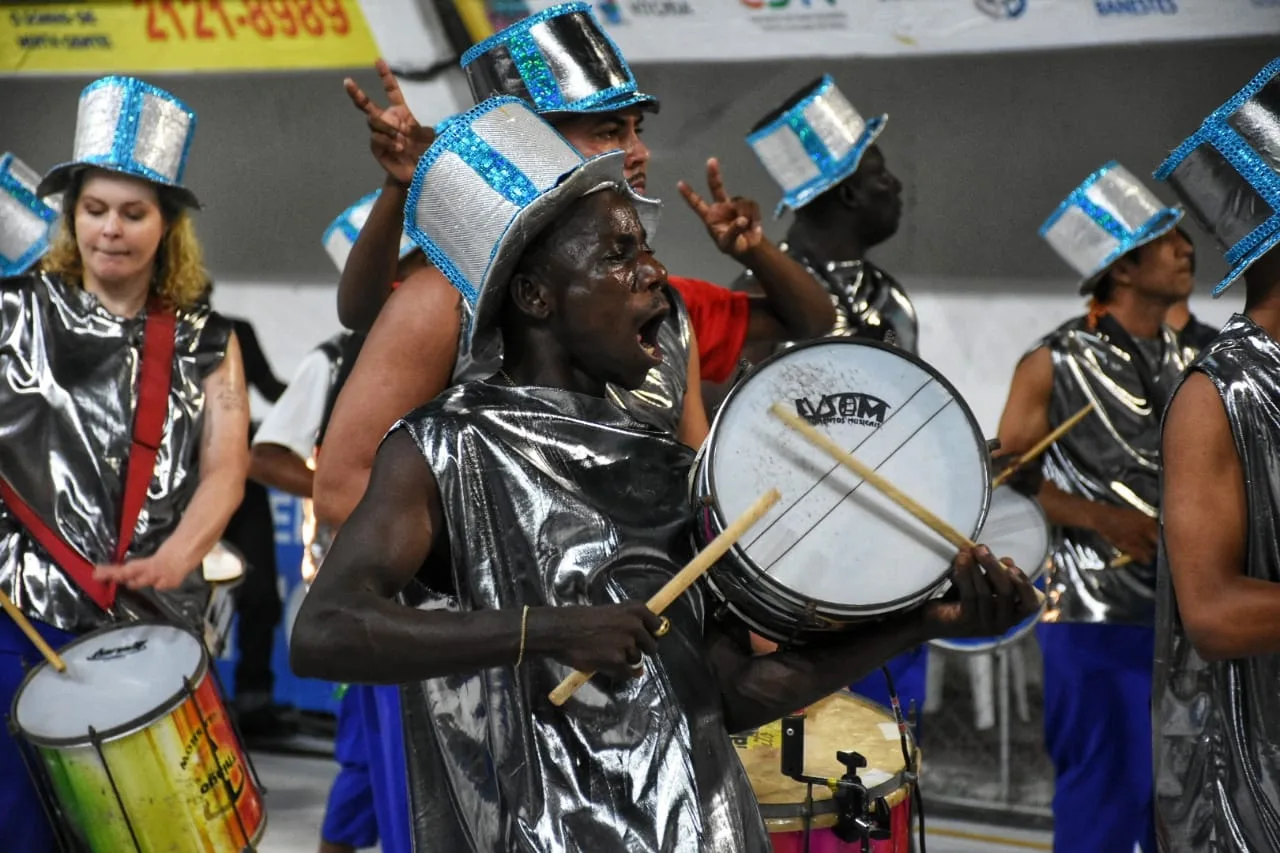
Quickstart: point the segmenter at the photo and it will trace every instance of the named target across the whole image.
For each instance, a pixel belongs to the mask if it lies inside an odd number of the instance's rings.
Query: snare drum
[[[1052,546],[1049,523],[1038,503],[1004,484],[993,491],[989,513],[978,541],[988,546],[997,558],[1009,557],[1025,572],[1030,580],[1043,590],[1042,576],[1049,562]],[[931,645],[951,651],[978,653],[991,651],[1020,638],[1032,630],[1039,620],[1044,608],[1043,604],[1038,612],[998,637],[966,638],[944,638],[931,640]]]
[[[261,786],[227,716],[201,640],[184,629],[156,623],[134,623],[99,630],[80,638],[59,651],[68,668],[61,674],[45,663],[27,675],[14,700],[11,719],[36,760],[30,763],[55,818],[84,849],[98,853],[133,851],[197,851],[201,853],[237,853],[254,849],[266,825]]]
[[[705,546],[762,493],[776,487],[783,497],[705,577],[718,598],[755,632],[774,641],[801,643],[819,633],[840,630],[858,622],[916,606],[935,594],[947,581],[956,549],[927,527],[769,413],[771,404],[781,401],[958,530],[974,537],[983,526],[990,496],[990,454],[971,411],[953,387],[933,368],[901,349],[858,339],[830,339],[795,346],[762,362],[734,387],[719,411],[691,475],[698,545]]]
[[[844,691],[812,704],[805,712],[805,774],[839,778],[846,770],[836,757],[838,751],[855,751],[867,758],[867,766],[859,774],[871,800],[884,798],[890,810],[890,839],[871,843],[873,853],[909,853],[910,847],[912,783],[905,776],[906,767],[898,728],[888,709]],[[813,786],[813,817],[806,821],[805,804],[808,786],[780,774],[781,745],[780,722],[776,722],[733,738],[737,752],[746,770],[771,839],[774,853],[800,853],[805,850],[805,832],[810,831],[810,853],[853,853],[861,850],[860,843],[843,843],[831,831],[836,823],[836,809],[830,789],[819,785]],[[919,750],[912,745],[914,763],[919,766]]]

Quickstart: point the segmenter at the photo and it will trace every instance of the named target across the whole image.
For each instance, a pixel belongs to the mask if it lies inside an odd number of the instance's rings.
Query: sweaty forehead
[[[548,236],[549,247],[576,255],[594,250],[611,243],[619,237],[628,237],[638,240],[644,239],[643,228],[632,203],[616,189],[599,190],[580,199],[552,226],[553,231]]]

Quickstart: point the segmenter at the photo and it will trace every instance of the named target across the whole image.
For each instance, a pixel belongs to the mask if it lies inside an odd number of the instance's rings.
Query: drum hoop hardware
[[[260,795],[265,798],[268,793],[268,788],[263,784],[234,716],[227,712],[227,722],[231,730],[257,789]],[[216,666],[211,666],[210,670],[219,693],[225,703],[226,693]],[[259,840],[265,831],[267,819],[265,808],[263,814],[263,821],[259,834]]]
[[[124,820],[137,853],[143,853],[139,842],[138,837],[115,781],[113,773],[102,749],[103,740],[93,726],[88,726],[90,743],[98,757],[106,776],[117,805]]]

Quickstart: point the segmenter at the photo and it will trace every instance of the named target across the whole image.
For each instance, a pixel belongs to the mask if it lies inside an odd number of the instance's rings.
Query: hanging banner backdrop
[[[0,74],[210,72],[361,67],[372,64],[379,53],[357,0],[111,0],[107,2],[0,4]]]
[[[605,0],[593,3],[595,12],[630,62],[721,61],[816,57],[915,55],[1094,46],[1105,44],[1252,37],[1280,34],[1280,0]],[[525,5],[532,13],[557,4],[546,0],[435,0],[455,6],[473,36],[490,34],[486,22],[504,20]]]

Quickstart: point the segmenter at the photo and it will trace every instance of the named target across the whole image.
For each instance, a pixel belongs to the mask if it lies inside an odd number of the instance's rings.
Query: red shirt
[[[670,276],[669,281],[684,299],[698,343],[702,380],[714,382],[724,382],[731,376],[739,361],[748,330],[750,308],[748,295],[700,280]]]

